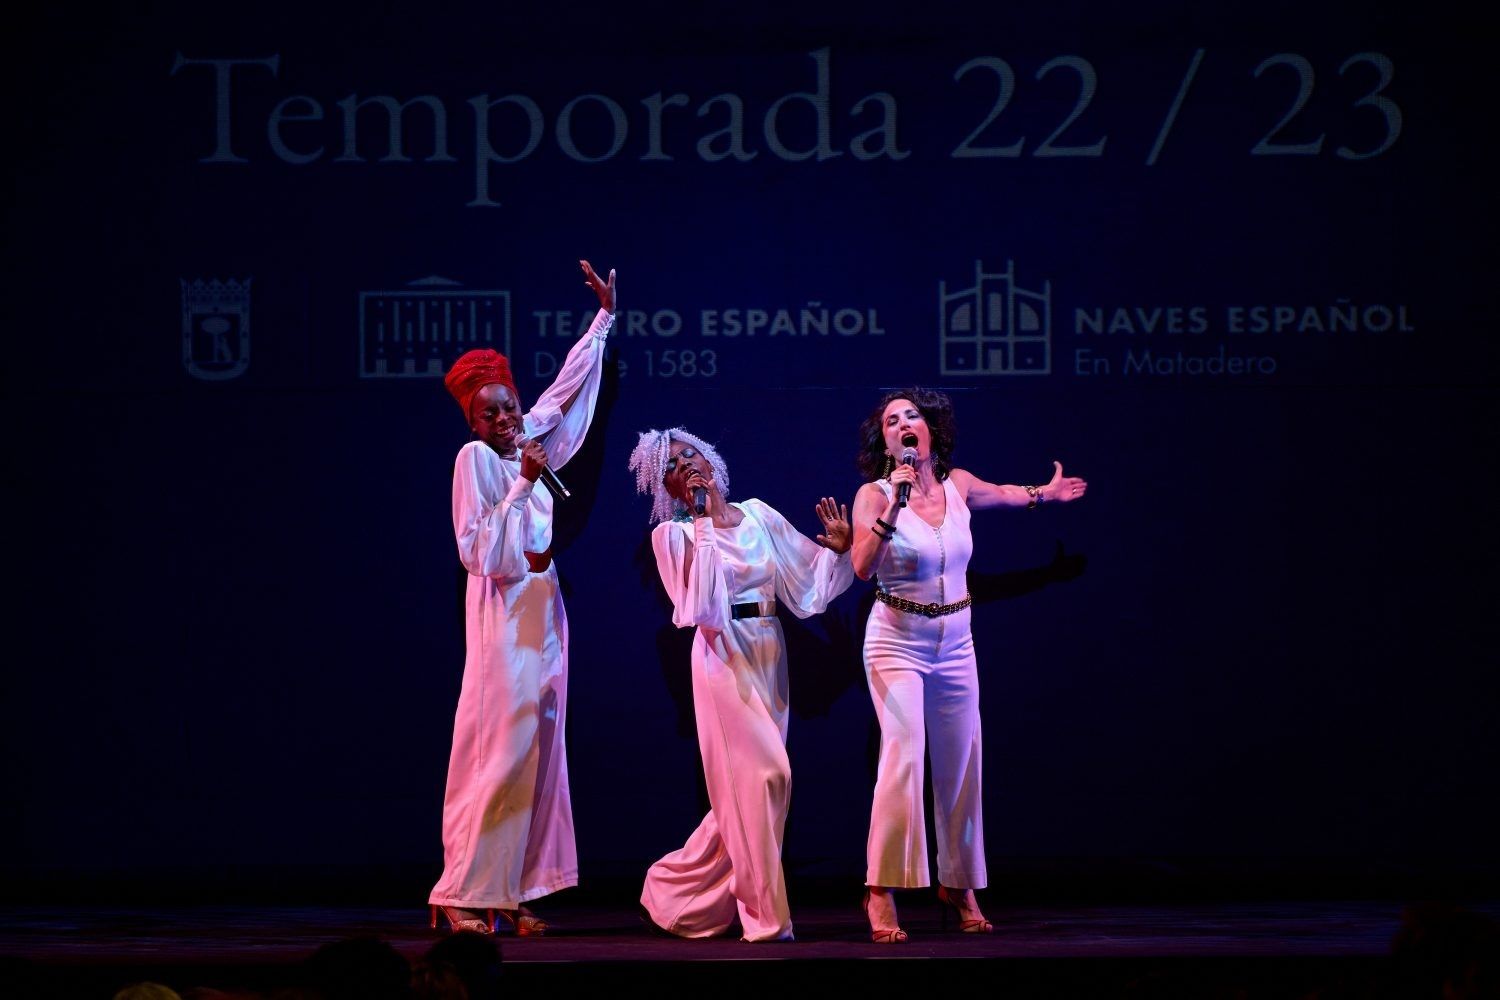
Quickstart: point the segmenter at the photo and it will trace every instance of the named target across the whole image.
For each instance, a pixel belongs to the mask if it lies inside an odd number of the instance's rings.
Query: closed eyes
[[[680,458],[692,459],[699,456],[696,450],[691,447],[686,447],[667,461],[664,472],[670,473],[676,470]]]

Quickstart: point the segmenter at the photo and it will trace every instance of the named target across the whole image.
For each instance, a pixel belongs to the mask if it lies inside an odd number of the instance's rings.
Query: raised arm
[[[611,269],[607,283],[600,279],[586,260],[580,262],[587,284],[594,291],[600,302],[600,309],[587,332],[572,347],[552,384],[544,391],[524,418],[526,435],[543,440],[551,468],[559,468],[575,455],[581,446],[593,416],[601,380],[606,338],[613,324],[616,305],[616,273]]]
[[[1027,508],[1043,503],[1065,503],[1080,499],[1086,494],[1087,484],[1082,478],[1064,476],[1061,463],[1054,461],[1054,476],[1045,485],[1027,486],[989,483],[962,469],[952,469],[951,479],[970,510],[1003,507]]]

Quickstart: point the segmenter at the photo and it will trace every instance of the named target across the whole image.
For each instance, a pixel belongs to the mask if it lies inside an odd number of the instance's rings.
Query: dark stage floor
[[[502,937],[507,983],[584,989],[675,986],[712,981],[717,995],[824,977],[853,987],[915,985],[952,972],[982,977],[1008,996],[1156,996],[1319,997],[1382,996],[1391,944],[1401,924],[1401,903],[1371,901],[995,906],[993,936],[942,933],[935,905],[906,902],[902,921],[912,939],[902,946],[870,944],[856,905],[799,907],[794,943],[749,945],[734,940],[684,941],[649,935],[629,909],[561,897],[550,900],[543,911],[555,928],[546,938]],[[295,981],[302,962],[320,945],[359,935],[375,935],[415,962],[437,939],[422,908],[201,906],[0,909],[0,950],[8,970],[42,996],[107,996],[124,983],[154,979],[187,994],[194,987],[268,992]]]

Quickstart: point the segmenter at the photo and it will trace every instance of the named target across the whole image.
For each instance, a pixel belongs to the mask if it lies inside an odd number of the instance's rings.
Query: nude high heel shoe
[[[886,944],[902,943],[908,941],[908,934],[898,926],[893,928],[876,928],[870,913],[871,889],[867,887],[862,900],[862,908],[866,918],[871,923],[871,941],[875,943]]]
[[[943,929],[947,930],[947,923],[950,911],[957,920],[959,933],[979,933],[988,934],[993,933],[993,924],[981,915],[976,918],[965,918],[966,912],[962,906],[964,898],[962,891],[957,893],[940,884],[937,890],[937,897],[941,905],[941,922]],[[978,913],[977,909],[971,912]]]
[[[511,930],[519,936],[544,936],[549,928],[547,923],[524,906],[513,910],[502,909],[495,912],[509,924]]]

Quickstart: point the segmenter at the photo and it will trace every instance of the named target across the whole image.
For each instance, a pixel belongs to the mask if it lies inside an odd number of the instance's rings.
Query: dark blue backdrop
[[[1085,504],[976,518],[975,595],[986,735],[988,850],[1000,869],[1070,859],[1210,859],[1380,874],[1494,874],[1493,679],[1487,641],[1494,555],[1493,180],[1479,148],[1490,121],[1477,36],[1399,4],[1263,5],[1231,11],[1159,2],[983,12],[965,4],[800,6],[760,10],[274,5],[228,12],[177,4],[124,5],[100,15],[44,14],[13,36],[5,320],[13,472],[5,871],[47,886],[107,873],[317,865],[438,870],[438,813],[462,658],[460,579],[448,518],[449,472],[467,429],[436,374],[476,336],[511,353],[530,400],[591,310],[575,261],[618,268],[623,315],[590,446],[565,472],[582,497],[561,515],[558,558],[573,626],[569,748],[583,875],[630,877],[687,835],[699,814],[684,640],[667,627],[625,458],[640,428],[682,423],[721,445],[739,495],[765,498],[812,533],[817,495],[853,496],[855,427],[885,385],[941,385],[957,401],[960,464],[998,482],[1043,481],[1055,457],[1092,484]],[[792,630],[794,802],[785,854],[792,874],[858,878],[868,817],[873,719],[857,653],[869,587],[856,585],[825,618]]]

